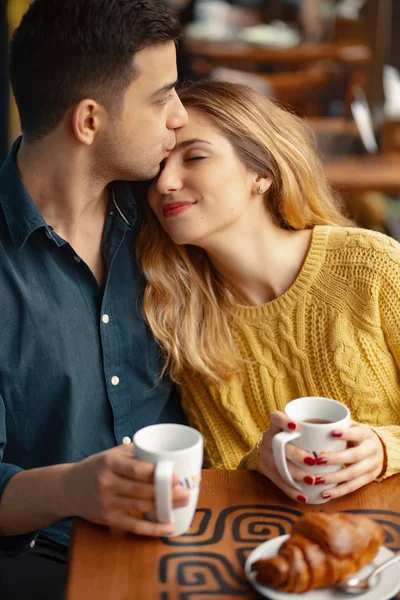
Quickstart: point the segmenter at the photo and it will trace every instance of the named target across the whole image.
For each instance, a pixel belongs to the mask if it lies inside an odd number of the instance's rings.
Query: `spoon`
[[[352,577],[336,585],[335,587],[348,594],[361,594],[365,593],[375,586],[377,582],[376,577],[379,573],[400,559],[400,552],[397,552],[396,554],[376,568],[365,578]]]

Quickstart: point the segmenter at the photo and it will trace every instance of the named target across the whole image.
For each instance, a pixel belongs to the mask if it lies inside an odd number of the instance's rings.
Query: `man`
[[[10,47],[10,77],[21,120],[22,138],[16,141],[0,173],[0,459],[0,545],[3,550],[0,562],[0,597],[8,600],[62,597],[71,524],[69,517],[77,516],[124,531],[157,536],[171,533],[172,525],[143,521],[141,514],[154,508],[153,466],[136,460],[130,438],[140,427],[159,422],[184,422],[184,415],[168,381],[158,382],[158,350],[143,321],[141,310],[142,277],[135,263],[135,242],[138,226],[134,199],[128,181],[156,177],[161,163],[175,144],[175,129],[185,124],[187,115],[176,94],[175,43],[180,33],[175,14],[155,0],[34,0],[15,33]],[[174,478],[174,506],[185,506],[189,497]]]

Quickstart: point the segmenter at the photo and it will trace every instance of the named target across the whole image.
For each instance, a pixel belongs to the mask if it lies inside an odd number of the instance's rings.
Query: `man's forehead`
[[[135,54],[133,61],[134,66],[138,72],[143,75],[149,74],[151,76],[152,71],[154,70],[162,72],[165,69],[176,69],[176,53],[175,44],[172,42],[165,42],[163,43],[155,44],[144,48]]]
[[[177,72],[175,46],[172,41],[172,47],[168,43],[158,44],[144,49],[138,52],[134,58],[134,66],[136,73],[135,82],[146,87],[146,91],[151,95],[159,92],[167,91],[175,86],[177,81]]]

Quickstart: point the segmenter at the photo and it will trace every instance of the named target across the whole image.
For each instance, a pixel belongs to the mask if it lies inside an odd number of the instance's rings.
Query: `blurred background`
[[[184,37],[178,52],[179,77],[184,82],[207,77],[240,82],[251,86],[308,121],[312,130],[330,182],[342,196],[348,212],[359,225],[381,230],[400,240],[400,38],[395,35],[395,24],[400,22],[400,0],[160,0],[176,9],[184,26]],[[0,165],[6,156],[10,145],[19,133],[19,123],[9,86],[7,72],[7,48],[9,38],[31,0],[0,0]]]

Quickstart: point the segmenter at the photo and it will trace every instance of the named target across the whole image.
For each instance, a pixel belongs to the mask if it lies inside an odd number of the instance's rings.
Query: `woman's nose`
[[[159,176],[156,186],[157,191],[162,194],[165,194],[181,189],[182,185],[181,179],[177,170],[166,164],[163,169]]]

